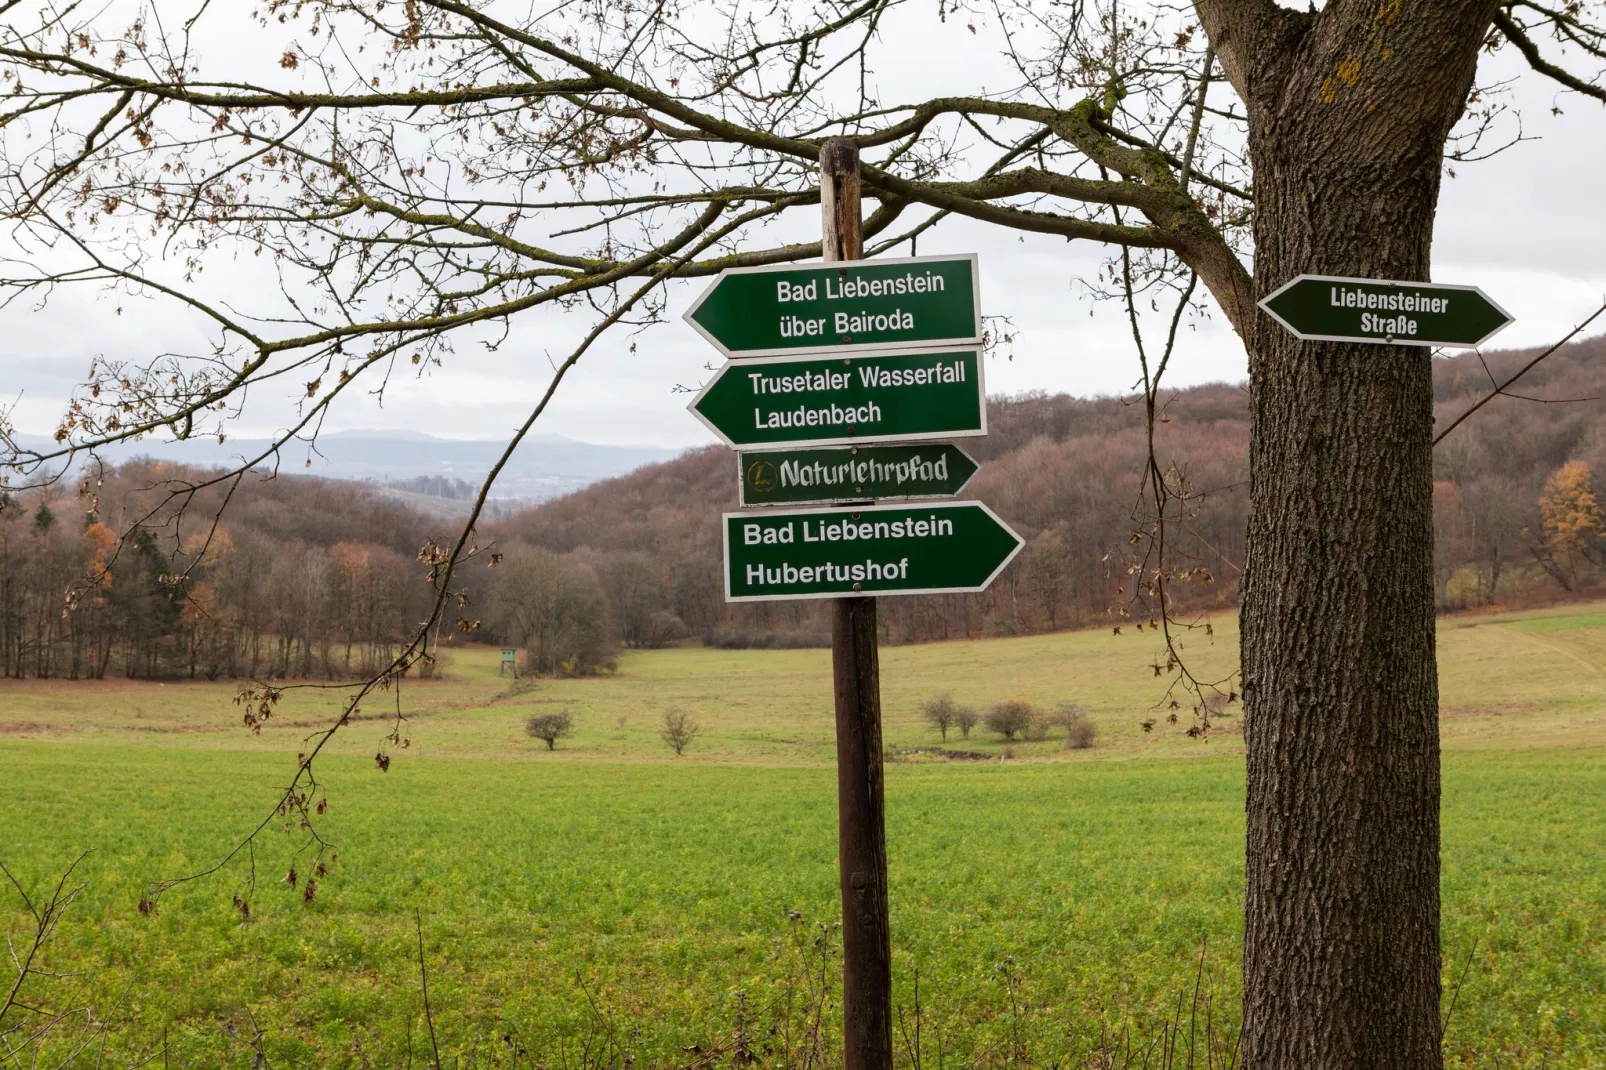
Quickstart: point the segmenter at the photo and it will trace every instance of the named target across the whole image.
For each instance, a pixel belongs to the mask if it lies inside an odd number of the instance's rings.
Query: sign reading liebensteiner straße
[[[1023,546],[1023,540],[981,502],[963,502],[900,506],[783,510],[724,514],[726,600],[746,601],[879,595],[975,592],[983,590]]]
[[[726,356],[735,358],[785,354],[791,352],[829,353],[982,343],[975,254],[952,256],[882,259],[801,266],[790,265],[726,270],[689,308],[683,318]]]
[[[1299,338],[1308,340],[1444,347],[1476,347],[1513,321],[1511,316],[1476,287],[1428,283],[1310,275],[1300,275],[1260,301],[1259,306]]]

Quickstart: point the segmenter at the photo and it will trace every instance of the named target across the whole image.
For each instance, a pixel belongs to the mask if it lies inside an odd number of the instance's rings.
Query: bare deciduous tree
[[[980,716],[976,708],[968,705],[961,705],[956,708],[954,715],[954,724],[961,732],[962,739],[968,739],[971,731],[979,722]]]
[[[686,711],[665,711],[662,718],[661,738],[679,757],[701,732],[701,725]]]
[[[1016,698],[993,703],[987,710],[983,719],[987,730],[1000,734],[1007,741],[1020,737],[1024,739],[1040,722],[1039,712],[1028,702]]]
[[[940,731],[941,739],[946,742],[948,728],[955,726],[958,708],[951,695],[945,692],[926,702],[923,708],[923,714],[927,722]]]
[[[573,717],[567,709],[543,714],[533,714],[526,718],[525,729],[528,736],[544,741],[550,750],[554,750],[557,740],[573,733]]]

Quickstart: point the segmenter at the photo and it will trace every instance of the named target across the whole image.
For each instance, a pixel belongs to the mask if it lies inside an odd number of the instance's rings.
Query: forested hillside
[[[415,558],[421,542],[440,522],[380,499],[364,486],[313,479],[249,475],[239,483],[215,532],[211,524],[227,487],[204,491],[185,507],[167,500],[167,480],[195,474],[166,462],[135,460],[86,485],[93,495],[75,493],[77,481],[5,499],[0,515],[0,673],[9,676],[101,677],[110,674],[147,677],[338,677],[368,670],[387,659],[410,625],[426,617],[429,593]],[[133,527],[135,534],[120,546],[117,534]]]
[[[203,493],[180,517],[174,507],[159,508],[119,550],[115,536],[153,509],[163,481],[183,470],[149,460],[124,463],[86,498],[71,484],[7,497],[0,513],[0,671],[7,675],[337,677],[367,671],[389,657],[427,614],[430,591],[416,553],[427,538],[449,536],[453,521],[416,512],[360,485],[294,477],[243,479],[202,556],[222,488]],[[522,646],[539,672],[585,672],[608,663],[616,644],[652,646],[688,637],[732,645],[823,642],[828,625],[820,602],[723,603],[719,515],[735,507],[736,467],[733,451],[717,446],[639,469],[487,526],[480,537],[501,556],[476,558],[457,577],[468,604],[452,609],[483,639]],[[1020,633],[1120,619],[1134,585],[1129,569],[1144,548],[1134,516],[1145,459],[1142,406],[1123,399],[1034,395],[990,401],[990,435],[963,444],[983,465],[966,494],[986,501],[1028,539],[1028,547],[988,592],[975,595],[885,599],[881,618],[889,641]],[[1606,574],[1606,517],[1592,482],[1606,465],[1606,337],[1561,350],[1448,436],[1435,451],[1439,604],[1447,609],[1568,593],[1597,585]],[[1172,568],[1193,578],[1173,588],[1179,613],[1229,608],[1236,600],[1247,500],[1247,393],[1239,387],[1212,384],[1171,395],[1156,433],[1156,455],[1190,492],[1187,522],[1171,530]],[[1435,364],[1441,428],[1534,354],[1509,352],[1442,359]],[[1311,428],[1310,449],[1320,449],[1321,428]],[[1400,356],[1379,346],[1377,361]]]
[[[990,591],[978,595],[886,599],[881,612],[888,638],[897,641],[1043,630],[1118,617],[1131,592],[1136,507],[1145,459],[1142,406],[1124,398],[1078,399],[1056,395],[991,400],[989,436],[962,444],[984,465],[966,493],[989,503],[1030,541],[1028,547]],[[1590,481],[1606,464],[1606,337],[1560,349],[1521,381],[1511,397],[1497,397],[1437,447],[1436,490],[1439,604],[1450,609],[1564,592],[1594,583],[1606,558],[1605,523]],[[621,632],[651,637],[644,623],[656,614],[663,635],[676,617],[693,634],[729,643],[820,641],[827,621],[817,602],[725,606],[721,597],[719,513],[736,507],[736,471],[733,451],[713,447],[607,481],[513,517],[495,527],[498,539],[566,556],[601,575]],[[1194,582],[1174,587],[1180,610],[1197,611],[1234,605],[1243,558],[1248,469],[1247,392],[1241,387],[1211,385],[1172,394],[1156,433],[1156,455],[1163,468],[1175,467],[1193,496],[1188,523],[1174,534],[1174,571],[1195,571]],[[1439,424],[1445,426],[1536,353],[1465,354],[1435,361]],[[623,568],[633,580],[611,588],[607,578]],[[1400,354],[1378,346],[1375,360],[1399,359]],[[1311,449],[1319,448],[1320,428],[1312,428]]]

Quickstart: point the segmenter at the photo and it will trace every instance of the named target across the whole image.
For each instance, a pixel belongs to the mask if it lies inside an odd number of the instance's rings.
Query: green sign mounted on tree
[[[804,449],[784,451],[743,451],[739,456],[741,506],[824,503],[861,499],[879,500],[957,496],[980,467],[964,451],[950,444],[924,444],[915,446],[895,445]]]
[[[725,270],[683,315],[687,322],[727,357],[757,357],[805,350],[816,353],[879,351],[908,347],[980,344],[982,337],[976,255],[969,254],[830,263],[800,267],[793,265]]]
[[[794,446],[882,442],[986,434],[986,411],[980,347],[965,349],[840,357],[778,358],[726,363],[687,407],[730,446]]]
[[[981,502],[730,513],[724,515],[726,600],[755,601],[903,594],[961,593],[983,591],[1025,544],[1022,539]]]
[[[1441,347],[1477,347],[1511,322],[1513,318],[1476,287],[1427,283],[1311,275],[1300,275],[1260,301],[1259,306],[1300,339]]]

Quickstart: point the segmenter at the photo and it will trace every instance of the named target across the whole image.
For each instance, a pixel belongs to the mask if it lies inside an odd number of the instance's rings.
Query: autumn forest
[[[0,671],[9,677],[343,678],[370,673],[389,661],[429,612],[431,594],[419,548],[451,535],[448,522],[339,483],[301,477],[247,475],[214,522],[231,484],[209,488],[182,507],[167,498],[174,481],[195,475],[159,462],[135,461],[88,476],[87,466],[49,488],[7,500],[0,514]],[[735,507],[732,455],[725,448],[703,448],[496,521],[477,534],[481,551],[453,583],[462,594],[436,632],[435,642],[487,641],[520,647],[530,672],[579,674],[605,669],[617,649],[693,641],[722,646],[820,646],[830,630],[820,602],[726,605],[722,596],[718,513]],[[990,436],[964,445],[983,466],[966,493],[986,501],[1028,539],[1028,547],[985,594],[889,599],[882,610],[883,640],[894,643],[1099,626],[1144,628],[1156,612],[1143,580],[1155,527],[1139,496],[1146,455],[1142,406],[1123,399],[1028,395],[990,400]],[[1606,580],[1606,515],[1593,482],[1606,476],[1606,338],[1562,348],[1435,447],[1436,598],[1441,611],[1572,597]],[[1248,491],[1247,394],[1242,387],[1210,384],[1170,394],[1156,429],[1156,460],[1176,472],[1187,494],[1168,522],[1167,601],[1180,619],[1233,609],[1243,560]],[[1533,353],[1465,354],[1435,362],[1436,409],[1443,428]]]

